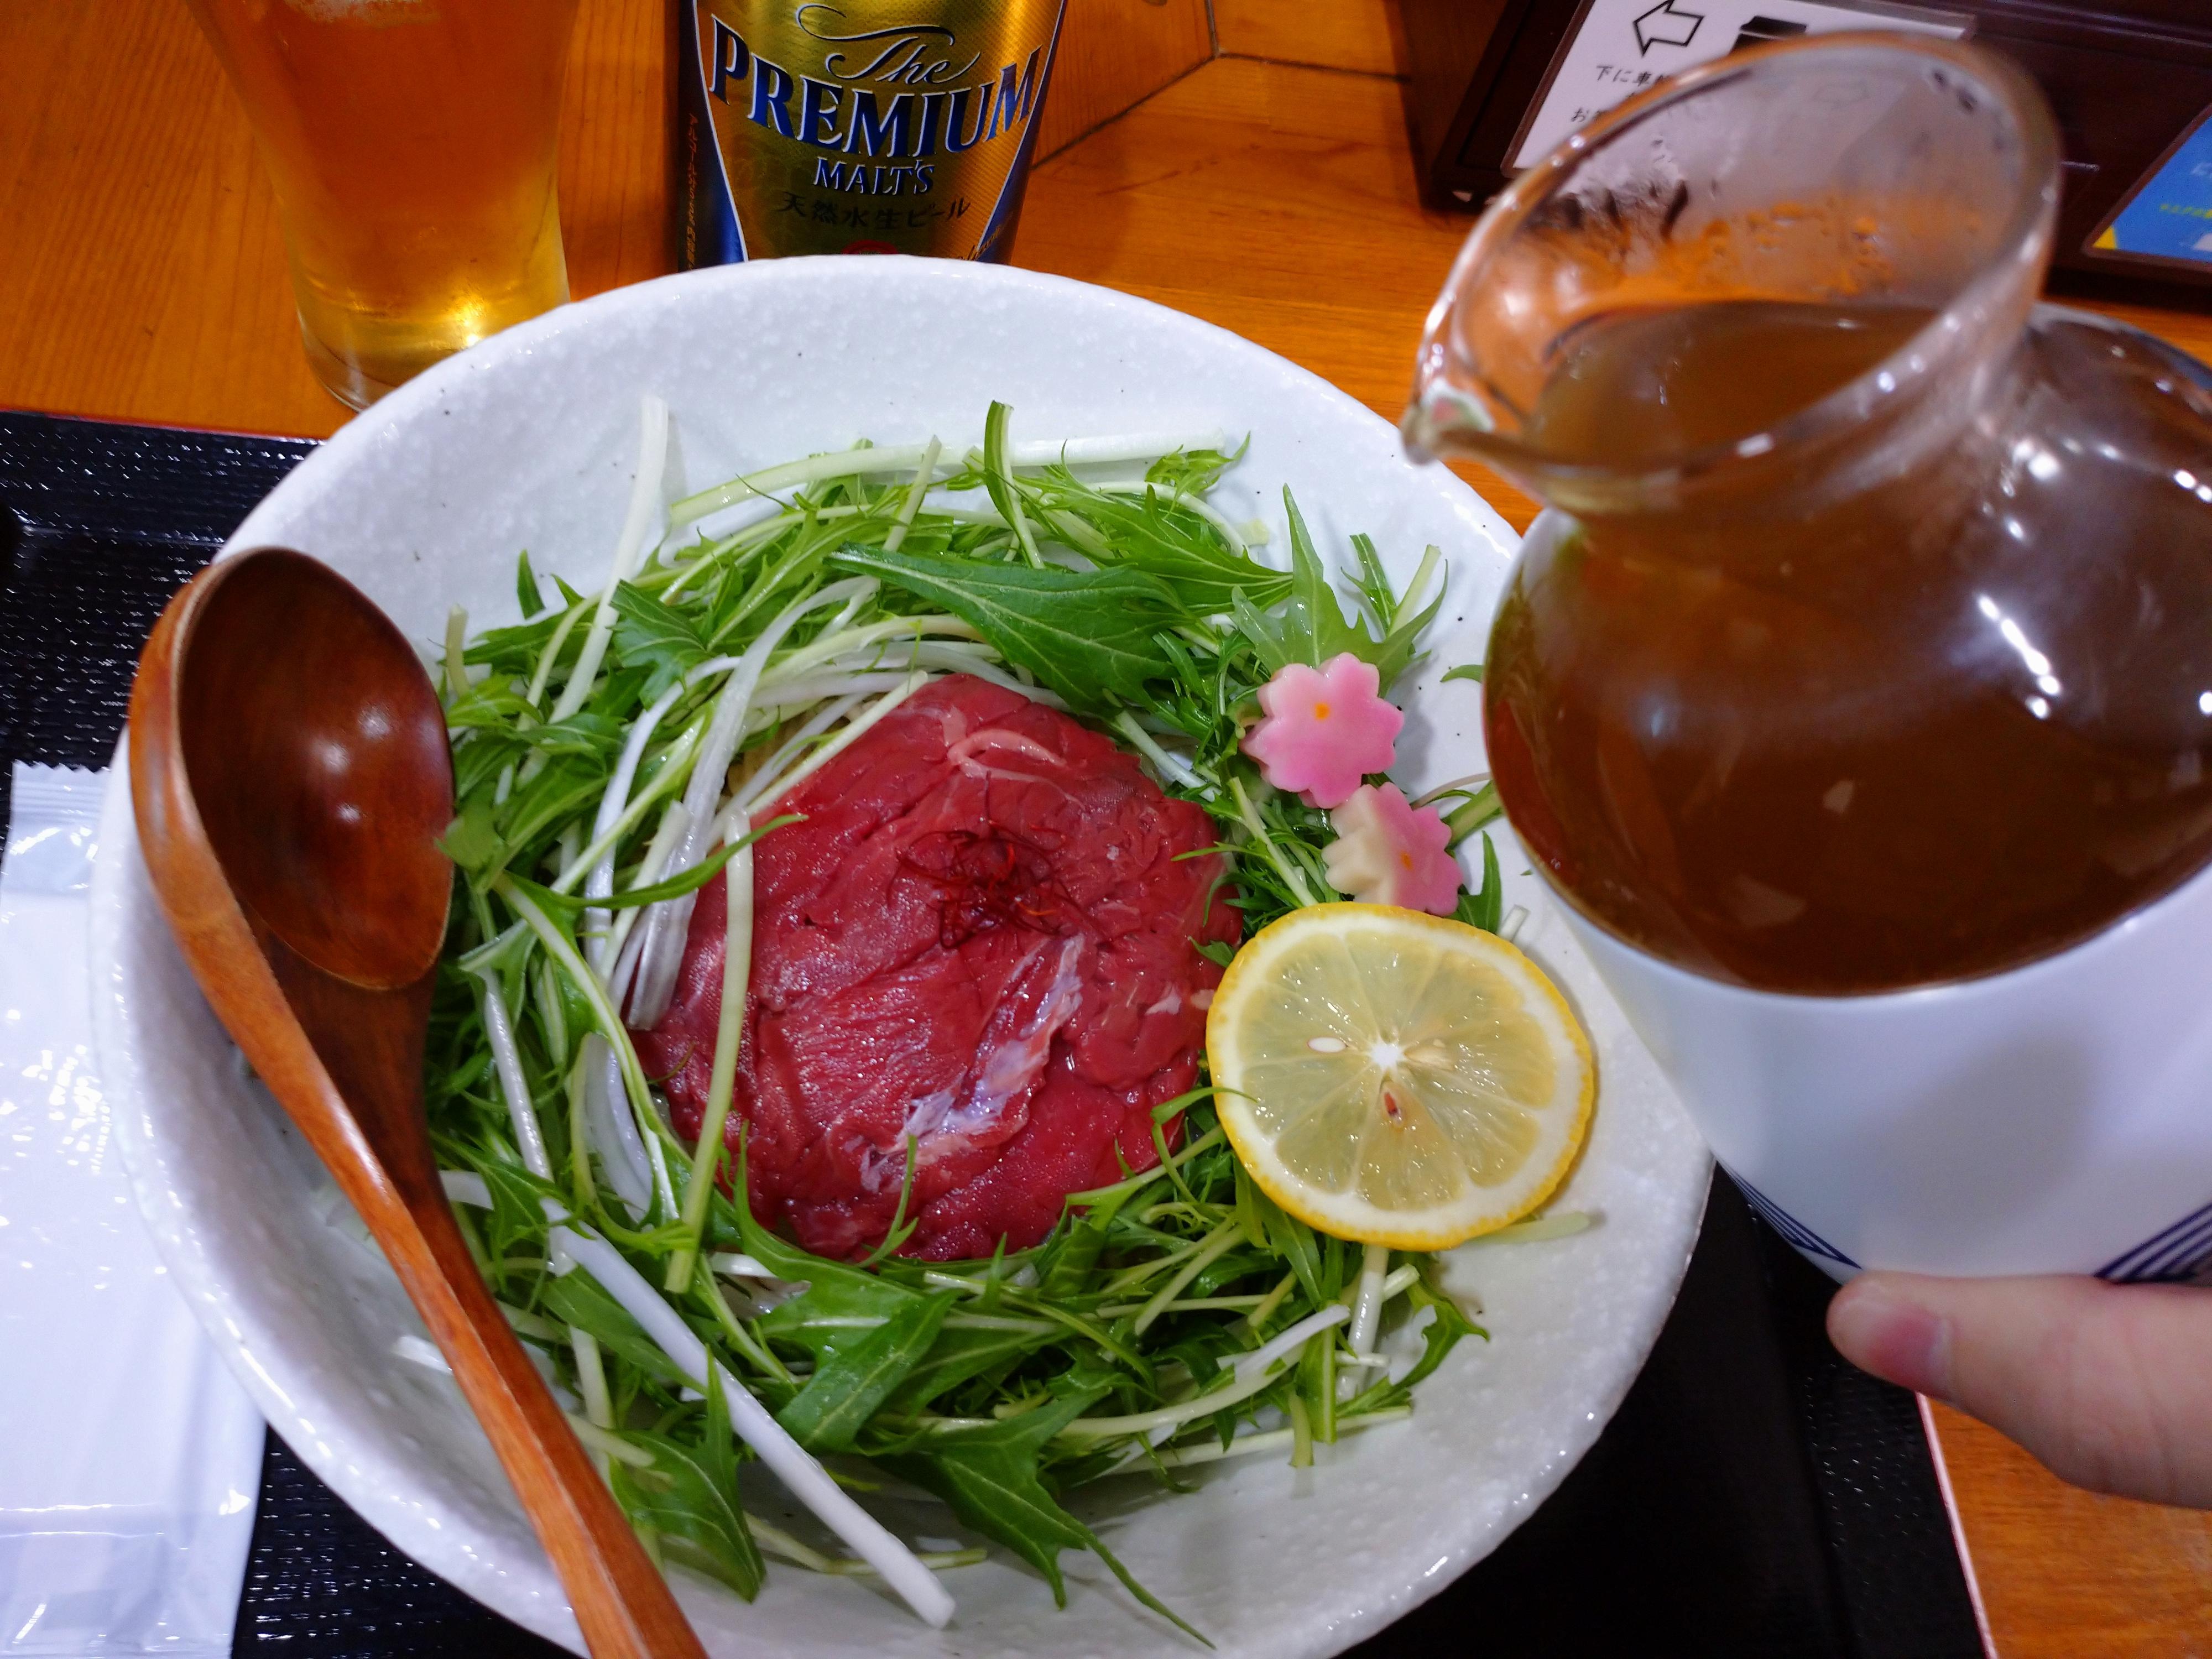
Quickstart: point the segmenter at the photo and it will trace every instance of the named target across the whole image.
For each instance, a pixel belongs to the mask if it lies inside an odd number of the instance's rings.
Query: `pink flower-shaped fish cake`
[[[1323,850],[1324,866],[1333,887],[1359,902],[1399,906],[1449,916],[1455,910],[1461,884],[1460,872],[1448,848],[1450,831],[1435,808],[1413,808],[1396,785],[1359,787],[1330,817],[1339,838]]]
[[[1300,794],[1308,805],[1327,809],[1337,807],[1361,787],[1364,775],[1388,771],[1395,757],[1395,740],[1403,725],[1403,714],[1380,696],[1378,670],[1350,653],[1344,652],[1317,670],[1302,664],[1285,664],[1257,694],[1264,717],[1244,738],[1243,748],[1260,764],[1264,779],[1275,788]]]

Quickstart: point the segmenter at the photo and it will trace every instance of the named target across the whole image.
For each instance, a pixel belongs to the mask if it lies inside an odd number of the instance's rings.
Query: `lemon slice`
[[[1213,996],[1206,1032],[1218,1117],[1249,1175],[1285,1212],[1334,1237],[1415,1251],[1443,1249],[1512,1222],[1542,1203],[1565,1176],[1583,1139],[1595,1095],[1595,1070],[1586,1037],[1557,988],[1511,944],[1468,925],[1395,907],[1344,902],[1299,908],[1260,931],[1238,952]]]

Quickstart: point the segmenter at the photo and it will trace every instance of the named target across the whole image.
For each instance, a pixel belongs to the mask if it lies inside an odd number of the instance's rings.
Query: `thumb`
[[[2172,1285],[2121,1286],[2075,1277],[1954,1279],[1893,1273],[1866,1273],[1837,1293],[1827,1313],[1828,1334],[1847,1359],[1880,1377],[1959,1406],[2014,1439],[2062,1477],[2084,1487],[2165,1503],[2212,1507],[2212,1291]]]

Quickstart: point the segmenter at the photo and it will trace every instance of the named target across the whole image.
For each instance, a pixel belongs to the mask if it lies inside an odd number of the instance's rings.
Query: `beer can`
[[[1009,256],[1066,0],[675,0],[678,53],[676,152],[678,258],[684,268],[793,254],[896,252],[1003,261]]]

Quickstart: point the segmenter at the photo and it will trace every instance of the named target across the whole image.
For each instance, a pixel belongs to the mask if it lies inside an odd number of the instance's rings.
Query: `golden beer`
[[[442,357],[568,297],[556,198],[557,122],[562,74],[577,0],[187,0],[244,102],[278,201],[307,355],[319,380],[344,403],[361,408]]]
[[[1002,261],[1009,256],[1066,0],[675,0],[678,46],[676,158],[682,264],[685,268],[796,253],[900,252]]]

